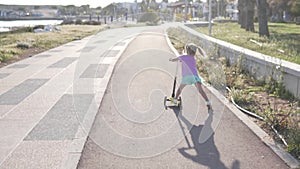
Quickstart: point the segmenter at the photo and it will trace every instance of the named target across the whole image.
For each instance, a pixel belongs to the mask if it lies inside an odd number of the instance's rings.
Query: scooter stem
[[[176,61],[176,70],[174,80],[173,89],[172,94],[172,98],[175,98],[175,91],[177,78],[178,68],[178,62],[180,61]]]

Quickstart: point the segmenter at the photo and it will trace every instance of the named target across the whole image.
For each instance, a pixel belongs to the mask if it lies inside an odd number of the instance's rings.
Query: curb
[[[292,155],[287,152],[278,144],[264,131],[254,122],[248,118],[248,116],[243,113],[239,110],[232,104],[229,101],[229,100],[218,91],[214,88],[208,85],[204,84],[207,88],[213,95],[217,97],[217,99],[221,102],[237,117],[256,135],[260,138],[263,143],[265,144],[276,154],[291,168],[293,169],[297,169],[300,165],[299,161],[292,156]],[[170,48],[175,54],[177,56],[179,55],[178,51],[177,51],[171,43],[171,42],[167,34],[166,35],[166,39],[168,44]]]

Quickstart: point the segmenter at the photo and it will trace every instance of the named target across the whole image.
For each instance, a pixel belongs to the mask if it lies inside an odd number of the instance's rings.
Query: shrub
[[[83,23],[81,19],[76,19],[75,24],[81,25]]]
[[[288,148],[287,146],[287,151],[289,152],[296,157],[298,157],[299,160],[300,158],[300,128],[298,127],[294,127],[296,128],[291,128],[288,133],[287,138],[287,139],[289,143]]]
[[[17,28],[13,30],[10,32],[8,32],[13,34],[14,33],[20,33],[29,32],[33,32],[33,27],[21,27]]]
[[[33,30],[38,29],[44,29],[45,26],[43,25],[37,25],[33,27]]]
[[[65,25],[69,25],[74,24],[76,23],[72,20],[67,19],[63,20],[64,21],[60,24]]]
[[[92,21],[86,21],[82,24],[89,25],[101,25],[101,22],[90,20]]]
[[[255,98],[254,93],[250,92],[251,93],[246,93],[245,91],[233,88],[230,93],[230,95],[237,104],[242,106],[245,105],[249,104],[253,102]]]
[[[6,62],[12,59],[15,54],[16,54],[18,53],[12,50],[0,50],[0,62]]]
[[[145,13],[141,15],[138,19],[138,22],[146,22],[147,25],[157,25],[160,20],[160,18],[157,13],[151,12],[147,12],[149,13]]]
[[[20,42],[17,44],[17,48],[24,49],[29,49],[31,47],[30,43],[26,42]]]

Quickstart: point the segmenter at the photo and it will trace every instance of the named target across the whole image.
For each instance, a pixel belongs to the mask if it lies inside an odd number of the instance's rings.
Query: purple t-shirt
[[[179,58],[182,62],[182,76],[190,75],[194,75],[198,76],[197,68],[196,64],[196,60],[195,60],[194,56],[188,55],[183,55],[179,56]]]

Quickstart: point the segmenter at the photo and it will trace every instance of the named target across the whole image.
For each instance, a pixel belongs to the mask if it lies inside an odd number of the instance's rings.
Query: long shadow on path
[[[181,111],[178,109],[174,108],[173,110],[176,115],[178,119],[179,124],[185,136],[185,139],[187,143],[188,147],[184,147],[177,150],[184,156],[184,157],[202,165],[204,165],[210,168],[211,169],[228,169],[220,159],[220,154],[215,144],[214,139],[214,132],[211,126],[213,119],[213,111],[210,111],[209,114],[208,118],[206,120],[204,125],[197,125],[199,126],[194,125],[183,116]],[[205,126],[206,133],[212,133],[210,137],[203,143],[199,143],[199,137],[204,127]],[[190,129],[189,133],[190,133],[193,145],[192,146],[184,132],[184,128],[181,122],[181,121],[186,125],[188,129]],[[237,159],[232,163],[231,169],[239,169],[240,167],[240,163]],[[191,154],[189,153],[191,149],[195,149],[196,155]]]

